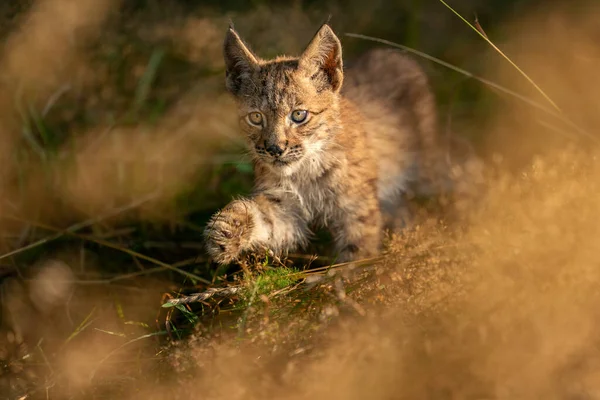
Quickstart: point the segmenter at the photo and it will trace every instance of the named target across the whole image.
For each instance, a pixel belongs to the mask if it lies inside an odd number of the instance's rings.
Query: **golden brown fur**
[[[247,136],[254,159],[256,182],[254,193],[250,198],[233,201],[211,219],[205,232],[209,254],[219,263],[234,261],[242,252],[263,249],[281,253],[307,243],[312,223],[329,227],[334,235],[340,260],[344,261],[377,255],[381,245],[384,223],[390,226],[402,204],[402,194],[419,187],[413,184],[427,181],[422,171],[429,171],[429,160],[436,158],[435,105],[425,75],[414,61],[394,51],[376,50],[366,54],[348,71],[343,70],[341,43],[328,25],[323,25],[299,58],[281,57],[274,60],[262,60],[249,50],[231,27],[227,33],[224,50],[227,71],[226,86],[238,101],[240,125]]]

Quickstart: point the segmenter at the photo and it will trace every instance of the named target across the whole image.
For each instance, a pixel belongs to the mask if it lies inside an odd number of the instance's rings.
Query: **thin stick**
[[[94,236],[82,234],[78,234],[70,231],[68,231],[59,233],[71,236],[117,250],[137,258],[142,259],[166,269],[171,270],[185,276],[206,284],[211,285],[211,282],[195,274],[186,271],[174,266],[124,247],[120,246],[108,241],[94,237]],[[34,226],[53,231],[58,231],[57,228],[40,223],[37,222],[25,221],[21,219],[12,217],[14,219],[28,223]]]
[[[178,273],[187,277],[209,285],[211,285],[211,282],[197,275],[181,269],[169,264],[156,259],[137,252],[127,248],[125,248],[107,241],[101,239],[97,239],[92,236],[87,235],[75,234],[74,236],[117,250],[160,266],[164,268]]]
[[[294,273],[285,276],[306,275],[316,274],[326,272],[332,269],[338,269],[347,266],[353,265],[358,266],[364,264],[380,261],[384,259],[383,256],[369,258],[348,262],[341,263],[320,267],[315,268]]]
[[[238,294],[242,291],[243,287],[241,286],[231,286],[223,288],[210,288],[203,292],[177,298],[170,299],[170,300],[161,306],[165,308],[173,307],[177,305],[186,304],[197,302],[201,302],[215,296],[222,297],[230,297]]]
[[[131,209],[136,208],[155,197],[157,196],[154,193],[153,195],[143,198],[128,205],[114,210],[107,214],[84,221],[73,225],[55,234],[39,240],[30,244],[7,253],[0,255],[0,260],[16,255],[55,240],[67,234],[71,234],[79,230],[83,229],[101,221],[112,217]],[[14,219],[18,219],[13,217],[12,217]]]

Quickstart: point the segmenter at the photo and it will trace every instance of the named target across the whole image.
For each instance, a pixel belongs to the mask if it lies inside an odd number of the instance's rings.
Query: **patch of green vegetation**
[[[254,298],[259,298],[262,296],[269,296],[291,286],[298,281],[301,275],[299,270],[295,268],[284,267],[270,268],[257,276],[255,280],[251,282],[245,295],[246,301],[252,302]]]

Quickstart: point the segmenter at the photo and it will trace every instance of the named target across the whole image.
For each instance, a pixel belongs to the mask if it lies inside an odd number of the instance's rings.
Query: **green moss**
[[[248,290],[245,296],[248,301],[251,302],[253,298],[258,298],[264,295],[268,296],[273,293],[291,286],[300,278],[299,270],[294,268],[280,267],[275,268],[270,268],[258,276],[257,276],[255,280],[248,285]]]

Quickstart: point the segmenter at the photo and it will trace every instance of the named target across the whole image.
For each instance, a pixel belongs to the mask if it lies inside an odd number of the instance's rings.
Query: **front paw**
[[[207,251],[213,260],[222,264],[231,262],[238,258],[243,251],[248,249],[252,246],[250,241],[254,224],[254,217],[250,206],[247,202],[241,201],[234,201],[212,217],[207,226],[204,233],[206,240]]]

